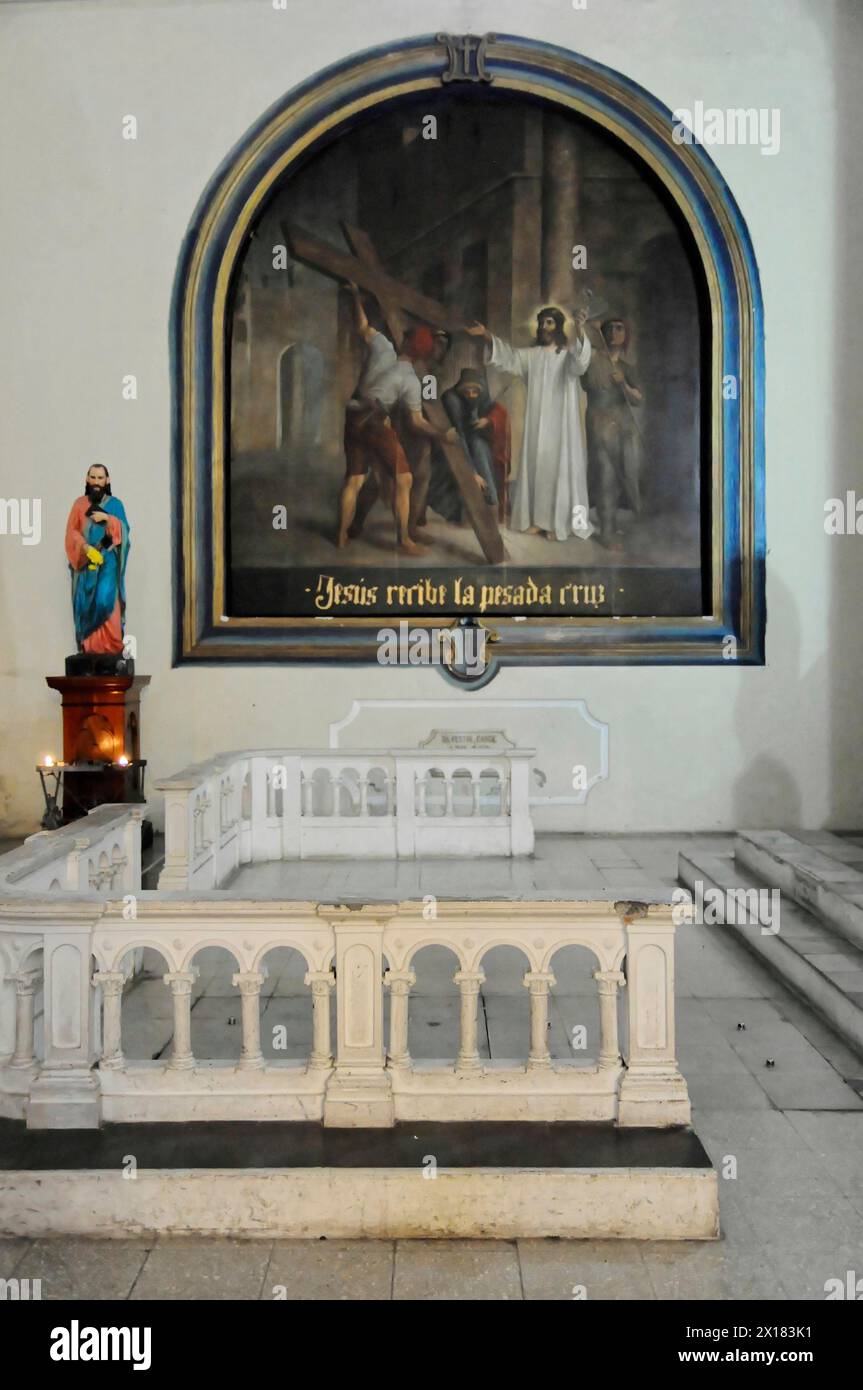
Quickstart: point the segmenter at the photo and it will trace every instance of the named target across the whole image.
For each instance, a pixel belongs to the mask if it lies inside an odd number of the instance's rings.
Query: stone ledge
[[[705,1240],[719,1238],[717,1175],[711,1168],[585,1170],[440,1168],[432,1180],[419,1168],[330,1168],[266,1170],[139,1170],[133,1182],[117,1172],[87,1170],[6,1173],[0,1192],[0,1231],[8,1235],[34,1237],[62,1235],[117,1237],[149,1234],[281,1238],[484,1238],[555,1237],[594,1239]]]

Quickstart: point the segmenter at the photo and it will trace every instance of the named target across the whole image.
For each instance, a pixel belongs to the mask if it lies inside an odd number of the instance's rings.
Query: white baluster
[[[125,1064],[122,1051],[121,1014],[123,989],[126,977],[122,971],[94,972],[93,983],[101,988],[103,1004],[103,1034],[101,1068],[108,1070],[121,1070]]]
[[[197,967],[186,971],[166,973],[163,977],[164,982],[169,985],[172,993],[174,1030],[171,1060],[168,1064],[171,1070],[188,1070],[194,1068],[194,1058],[191,1047],[190,1010],[191,988],[199,973]]]
[[[388,1066],[395,1069],[409,1068],[411,1061],[408,1048],[408,1009],[410,988],[416,983],[416,973],[410,970],[403,971],[387,971],[384,978],[385,982],[390,988],[390,1040]]]
[[[457,1068],[461,1071],[474,1071],[480,1069],[480,1062],[477,1044],[477,1004],[480,987],[485,981],[485,974],[481,970],[476,972],[460,971],[454,975],[454,982],[459,985],[461,999],[460,1020],[461,1032]]]
[[[622,1064],[618,1034],[618,986],[625,984],[625,977],[620,971],[595,971],[593,977],[597,982],[600,1010],[600,1044],[599,1067],[603,1069],[617,1068]]]
[[[308,1065],[313,1068],[330,1068],[333,1062],[330,1032],[330,995],[335,982],[335,977],[333,971],[310,971],[305,974],[304,983],[312,988],[313,1012],[313,1048]]]
[[[244,1070],[259,1070],[263,1068],[264,1062],[261,1047],[260,1024],[260,993],[262,985],[267,975],[267,970],[256,972],[237,972],[232,977],[232,983],[240,989],[243,1038],[239,1067]]]
[[[28,1068],[33,1064],[35,1052],[34,1035],[34,1017],[35,995],[42,981],[42,971],[37,968],[19,970],[5,978],[10,982],[14,982],[16,991],[15,1046],[10,1065],[16,1068]]]
[[[530,990],[530,1047],[528,1065],[528,1070],[547,1069],[550,1065],[550,1056],[547,1037],[548,1027],[548,1002],[549,988],[556,983],[554,975],[550,972],[526,972],[523,978],[523,984]]]

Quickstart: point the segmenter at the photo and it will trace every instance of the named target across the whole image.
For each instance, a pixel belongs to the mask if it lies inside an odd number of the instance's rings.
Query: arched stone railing
[[[24,1116],[32,1127],[85,1127],[114,1122],[204,1119],[318,1119],[331,1126],[388,1126],[399,1120],[566,1119],[661,1127],[689,1122],[689,1097],[674,1054],[674,921],[670,903],[631,904],[608,901],[369,903],[352,907],[141,892],[131,919],[122,900],[100,901],[92,895],[66,900],[60,922],[56,898],[0,899],[0,1114]],[[600,1034],[595,1063],[552,1060],[546,1038],[549,996],[556,989],[552,960],[564,946],[583,946],[594,956]],[[415,955],[429,944],[450,949],[460,998],[460,1042],[455,1060],[412,1061],[407,1045]],[[477,1044],[477,1004],[488,953],[500,945],[517,946],[525,958],[530,1011],[519,1058],[503,1064],[482,1062]],[[303,978],[313,1006],[307,1061],[265,1060],[261,1043],[260,1006],[268,953],[281,946],[298,951],[307,965]],[[122,1024],[129,961],[147,947],[159,953],[172,1010],[172,1049],[164,1061],[129,1061],[122,1054]],[[193,1052],[190,1020],[200,952],[215,945],[229,952],[242,1032],[240,1059],[198,1058]],[[44,977],[44,1042],[37,1048],[34,1003]],[[628,1041],[618,1035],[618,993],[625,984]],[[330,999],[336,993],[336,1037],[330,1035]],[[389,1035],[384,1034],[384,992],[390,995]]]
[[[493,748],[483,745],[455,750],[259,750],[225,753],[155,783],[165,798],[166,856],[159,887],[175,890],[224,886],[244,863],[332,857],[381,858],[471,857],[477,855],[512,856],[531,854],[535,842],[529,804],[529,764],[535,750],[502,745]]]

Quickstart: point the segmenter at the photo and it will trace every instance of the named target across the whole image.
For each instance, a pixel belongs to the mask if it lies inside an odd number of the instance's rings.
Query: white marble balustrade
[[[400,1119],[575,1119],[657,1127],[689,1122],[689,1101],[674,1050],[674,923],[669,902],[438,902],[430,916],[427,903],[367,903],[349,907],[253,900],[174,898],[141,893],[133,921],[124,915],[123,902],[86,899],[66,904],[62,922],[47,896],[23,906],[0,900],[0,1113],[25,1117],[32,1127],[94,1126],[98,1123],[206,1119],[316,1119],[338,1127],[390,1126]],[[600,1033],[592,1064],[552,1061],[546,1038],[556,952],[568,945],[584,946],[594,957]],[[456,1058],[413,1062],[408,1037],[415,958],[428,945],[446,946],[455,956],[460,1003],[460,1045]],[[528,961],[522,980],[530,1001],[521,1058],[507,1064],[483,1062],[477,1046],[477,1009],[487,953],[500,945],[518,946]],[[306,1062],[264,1059],[261,1042],[261,995],[271,950],[291,947],[304,957],[312,1017]],[[192,1047],[191,1017],[200,951],[216,944],[232,955],[242,1041],[240,1059],[197,1058]],[[123,1009],[131,962],[146,947],[160,953],[172,1016],[172,1047],[165,1061],[130,1061],[123,1056]],[[44,1037],[37,1039],[34,1003],[44,980]],[[618,1033],[618,1005],[622,989],[628,1024]],[[390,995],[389,1035],[384,1034],[384,997]],[[335,995],[337,1025],[331,1035],[330,998]]]
[[[159,887],[174,890],[224,886],[245,863],[314,858],[416,858],[526,855],[533,852],[534,834],[529,805],[529,763],[534,750],[498,747],[468,747],[457,750],[315,751],[261,750],[221,755],[156,783],[165,798],[166,857]]]
[[[93,810],[87,815],[57,830],[39,832],[27,838],[20,847],[0,857],[0,894],[20,894],[50,892],[92,893],[103,896],[137,892],[141,882],[141,824],[145,808],[135,805],[106,805]]]

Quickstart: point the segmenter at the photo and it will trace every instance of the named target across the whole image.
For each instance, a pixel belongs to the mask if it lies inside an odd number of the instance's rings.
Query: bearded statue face
[[[100,503],[104,496],[110,495],[110,481],[107,469],[99,465],[94,465],[88,470],[85,480],[85,495],[95,504]]]

